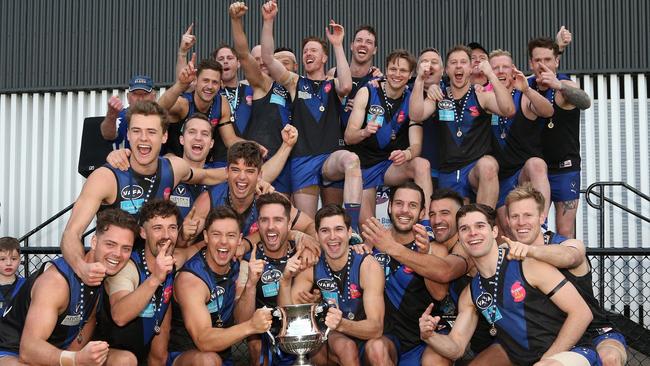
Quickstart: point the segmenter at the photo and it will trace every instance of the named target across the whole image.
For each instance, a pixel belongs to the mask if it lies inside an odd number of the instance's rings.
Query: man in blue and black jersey
[[[85,282],[77,276],[63,257],[44,264],[37,272],[31,275],[0,319],[0,365],[32,364],[47,365],[104,365],[109,355],[109,345],[102,341],[90,341],[95,325],[95,315],[102,288],[101,283],[96,285]],[[110,209],[99,213],[97,220],[97,230],[91,241],[91,250],[81,259],[87,263],[101,263],[105,268],[107,275],[114,275],[124,267],[130,256],[137,230],[136,219],[119,209]],[[111,361],[110,365],[120,365]]]
[[[386,80],[378,82],[377,87],[369,84],[359,90],[344,136],[349,150],[357,154],[361,163],[364,189],[360,222],[364,222],[369,218],[375,216],[376,188],[383,185],[395,186],[412,179],[425,191],[425,207],[428,207],[428,201],[432,191],[432,183],[430,177],[430,166],[427,160],[420,157],[422,142],[422,131],[421,124],[412,122],[409,117],[410,90],[407,85],[416,63],[414,58],[407,50],[393,50],[387,57]]]
[[[496,240],[498,233],[495,210],[483,204],[470,204],[462,207],[457,214],[457,222],[460,241],[474,262],[478,271],[471,283],[462,293],[459,300],[459,313],[453,328],[447,336],[434,332],[440,319],[429,314],[431,307],[420,318],[420,331],[422,339],[438,353],[454,360],[462,356],[477,324],[480,315],[490,324],[489,334],[503,347],[513,365],[600,365],[600,360],[595,350],[591,347],[589,337],[585,332],[593,317],[589,308],[576,289],[555,267],[533,259],[518,261],[507,259],[508,251],[504,248],[498,248]]]
[[[374,256],[382,266],[386,281],[384,293],[384,303],[386,308],[384,320],[384,335],[380,338],[369,341],[366,346],[368,360],[373,364],[399,364],[403,365],[438,364],[450,364],[449,361],[432,354],[424,356],[426,346],[420,339],[417,327],[417,316],[432,302],[438,304],[446,296],[447,290],[446,282],[440,283],[427,279],[424,274],[429,275],[426,263],[431,253],[438,257],[431,260],[447,257],[448,249],[438,244],[430,245],[427,233],[423,226],[416,223],[425,216],[424,191],[413,182],[407,182],[391,189],[389,200],[389,214],[392,225],[392,229],[387,229],[375,218],[371,218],[363,226],[363,235],[366,245],[372,249]]]
[[[326,364],[334,362],[340,365],[360,365],[364,357],[364,343],[370,340],[379,338],[382,334],[384,315],[383,297],[384,279],[381,267],[373,257],[367,254],[356,253],[349,245],[351,230],[351,219],[340,205],[329,204],[320,209],[316,215],[317,235],[322,248],[321,257],[313,269],[300,271],[299,262],[294,260],[286,265],[283,278],[280,282],[279,304],[284,305],[300,303],[308,303],[311,299],[304,297],[314,288],[319,290],[324,302],[330,305],[324,322],[331,332],[326,344],[314,356],[314,362],[318,364]]]
[[[344,179],[344,206],[351,216],[353,229],[358,232],[358,224],[361,201],[362,181],[358,157],[353,153],[340,149],[343,145],[343,132],[340,120],[341,102],[352,88],[352,79],[342,44],[344,36],[344,28],[332,20],[327,28],[328,41],[334,46],[337,64],[337,78],[328,80],[324,69],[328,56],[327,42],[319,38],[309,37],[303,40],[303,65],[306,73],[304,77],[289,71],[277,60],[273,57],[274,44],[273,35],[273,24],[278,11],[277,1],[273,0],[265,3],[261,9],[264,22],[262,30],[262,58],[272,78],[281,84],[289,91],[293,104],[292,123],[298,130],[299,138],[292,152],[291,167],[293,198],[294,204],[312,218],[315,214],[318,203],[318,185]]]
[[[568,280],[572,282],[589,306],[594,316],[593,320],[588,330],[593,335],[592,344],[599,354],[605,366],[622,366],[627,362],[626,343],[624,336],[614,328],[606,313],[598,302],[594,295],[593,290],[591,267],[587,258],[585,247],[582,241],[568,238],[550,231],[543,233],[540,225],[546,220],[542,209],[545,205],[545,197],[530,184],[526,184],[513,190],[506,198],[506,206],[513,240],[506,239],[510,258],[517,260],[532,258],[552,265],[560,270]]]
[[[486,60],[478,65],[493,85],[493,92],[481,86],[475,86],[470,83],[470,76],[472,68],[470,63],[471,57],[469,48],[459,45],[448,51],[446,59],[446,73],[449,78],[449,84],[442,89],[443,100],[426,99],[424,103],[412,103],[411,118],[416,121],[424,120],[437,110],[440,142],[440,163],[439,184],[440,188],[452,188],[467,199],[476,197],[476,201],[495,207],[498,196],[498,165],[491,152],[490,114],[513,116],[515,111],[511,95],[499,81]],[[420,100],[421,96],[415,100]]]
[[[127,139],[128,122],[127,117],[128,108],[124,108],[121,100],[116,96],[110,96],[108,103],[108,108],[106,116],[100,125],[100,131],[104,139],[113,142],[114,149],[118,149],[124,141],[124,147],[129,148],[129,142]],[[136,75],[129,80],[129,88],[127,94],[127,100],[130,106],[140,101],[155,101],[156,97],[156,93],[153,89],[153,81],[149,76],[143,75]]]
[[[531,86],[545,96],[553,104],[554,112],[552,117],[543,121],[541,139],[543,156],[548,168],[548,175],[551,192],[551,200],[554,204],[556,212],[556,227],[559,234],[571,238],[575,237],[575,219],[579,200],[580,190],[581,159],[580,154],[580,111],[587,109],[591,106],[591,99],[582,89],[565,74],[557,74],[560,52],[557,44],[549,38],[539,38],[531,40],[528,44],[529,65],[535,76],[529,79]]]
[[[173,287],[173,282],[177,267],[181,267],[186,260],[199,250],[198,245],[187,248],[176,248],[176,244],[181,218],[178,208],[172,201],[158,199],[147,202],[142,208],[140,218],[140,232],[145,241],[144,248],[132,252],[130,260],[120,272],[105,280],[102,305],[98,313],[97,339],[107,340],[111,350],[108,357],[109,361],[117,356],[122,364],[134,364],[165,365],[167,358],[167,343],[169,338],[170,322],[169,308]],[[129,351],[115,355],[114,350]]]
[[[490,53],[489,63],[499,80],[511,94],[515,105],[516,114],[510,118],[492,114],[492,120],[493,154],[499,165],[499,198],[496,206],[500,231],[503,236],[510,236],[504,204],[506,195],[518,185],[527,182],[531,182],[535,188],[542,192],[549,203],[550,193],[546,164],[542,157],[541,134],[541,125],[539,119],[553,116],[553,107],[550,102],[535,90],[529,86],[526,77],[513,64],[512,57],[509,52],[498,49]],[[543,215],[547,215],[549,206],[547,206]]]
[[[221,64],[211,59],[205,59],[195,66],[195,55],[180,71],[173,86],[166,90],[159,100],[160,105],[169,111],[170,127],[169,141],[165,151],[182,157],[182,147],[179,140],[183,123],[192,115],[197,112],[207,115],[213,127],[213,137],[216,141],[220,139],[224,144],[215,143],[211,151],[210,162],[222,162],[217,166],[224,166],[225,162],[216,158],[220,151],[223,151],[241,138],[237,136],[231,117],[230,107],[226,98],[219,93],[223,71]],[[187,88],[195,81],[195,87],[193,92],[186,92]]]
[[[63,254],[70,265],[85,282],[91,285],[99,285],[104,278],[106,269],[101,263],[88,263],[83,260],[83,245],[80,238],[99,209],[112,207],[119,208],[136,216],[144,203],[151,199],[158,198],[168,199],[174,187],[181,182],[212,185],[226,180],[225,169],[193,169],[182,159],[175,157],[164,158],[159,156],[161,145],[167,138],[167,112],[154,102],[145,101],[137,103],[129,108],[129,129],[127,135],[132,147],[128,154],[129,167],[125,172],[109,166],[99,167],[90,175],[76,201],[62,237],[61,247]]]
[[[249,262],[247,279],[243,287],[239,281],[241,268],[239,262],[233,260],[236,251],[242,240],[241,227],[242,223],[238,214],[226,206],[221,206],[212,210],[208,216],[204,233],[207,243],[205,247],[188,260],[180,270],[174,282],[174,288],[168,363],[178,366],[204,364],[232,365],[230,350],[232,345],[245,339],[251,335],[265,333],[272,324],[271,309],[265,308],[250,311],[255,305],[255,291],[263,270],[263,261],[252,256]]]

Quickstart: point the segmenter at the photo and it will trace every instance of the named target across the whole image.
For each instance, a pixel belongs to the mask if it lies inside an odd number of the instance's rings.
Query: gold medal
[[[325,110],[325,108],[322,104],[319,108],[320,113],[321,112],[324,112]]]
[[[456,134],[456,135],[458,138],[462,137],[463,134],[461,130],[459,129]]]
[[[495,337],[497,334],[497,330],[494,324],[492,324],[490,329],[489,332],[490,336]]]
[[[549,119],[549,123],[547,125],[548,128],[550,129],[554,128],[554,124],[553,119]]]

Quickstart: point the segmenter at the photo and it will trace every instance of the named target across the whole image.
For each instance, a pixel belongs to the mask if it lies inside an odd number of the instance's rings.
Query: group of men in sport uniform
[[[555,40],[540,38],[528,42],[530,79],[517,69],[508,50],[486,51],[480,44],[456,45],[444,57],[434,48],[423,49],[417,58],[402,48],[388,53],[384,75],[372,62],[378,46],[376,31],[370,26],[360,26],[351,41],[351,62],[346,61],[343,27],[332,20],[326,27],[327,40],[333,48],[336,67],[326,72],[330,47],[322,38],[308,37],[302,41],[303,76],[297,74],[297,58],[289,48],[275,48],[273,27],[278,11],[277,0],[263,3],[261,44],[250,49],[242,22],[249,9],[242,1],[228,6],[235,46],[221,45],[204,61],[188,55],[197,40],[192,25],[182,34],[175,72],[177,81],[157,100],[150,77],[139,75],[130,80],[127,109],[113,96],[101,128],[104,138],[125,146],[107,156],[107,164],[90,174],[74,206],[61,241],[63,257],[43,265],[37,272],[13,286],[10,300],[3,297],[0,325],[0,364],[89,365],[232,365],[231,345],[246,341],[251,365],[291,365],[297,358],[281,350],[270,336],[275,306],[305,303],[325,303],[321,325],[331,330],[325,344],[309,356],[316,365],[449,365],[462,358],[471,365],[623,365],[626,360],[626,340],[612,325],[593,295],[590,268],[583,243],[572,236],[580,184],[579,111],[590,107],[590,98],[567,77],[557,73],[560,54],[572,37],[563,27]],[[389,228],[375,218],[376,188],[385,184],[391,186],[388,208]],[[542,230],[551,202],[555,202],[557,233]],[[81,236],[96,216],[97,227],[88,252],[84,252]]]

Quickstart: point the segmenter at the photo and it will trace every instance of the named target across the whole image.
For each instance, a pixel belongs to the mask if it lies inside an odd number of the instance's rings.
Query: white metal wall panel
[[[33,94],[0,94],[0,150],[3,175],[0,181],[0,218],[0,235],[21,236],[58,211],[74,201],[83,183],[82,177],[76,172],[83,119],[88,116],[103,115],[106,111],[106,101],[110,95],[118,95],[126,105],[125,90],[99,90],[101,91]],[[593,101],[592,107],[581,114],[581,137],[583,162],[582,189],[598,180],[624,180],[646,193],[650,193],[648,150],[649,137],[646,76],[642,75],[595,75],[576,79],[587,93],[593,97],[597,86],[598,98]],[[643,246],[643,238],[650,238],[650,226],[610,208],[606,215],[606,244],[624,247]],[[577,236],[584,239],[589,246],[598,246],[598,214],[582,200],[577,219]],[[31,245],[57,245],[67,217],[66,216],[31,240]],[[620,190],[610,190],[608,194],[632,207],[640,208],[646,216],[650,216],[650,205],[630,195],[622,194]],[[624,84],[624,98],[619,97],[619,84]],[[554,227],[551,211],[550,227]],[[607,93],[609,88],[613,101]],[[638,98],[632,98],[635,91]],[[633,83],[636,79],[636,91]]]

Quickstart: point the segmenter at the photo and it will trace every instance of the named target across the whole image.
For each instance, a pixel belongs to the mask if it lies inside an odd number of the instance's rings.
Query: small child
[[[5,308],[11,301],[25,281],[25,279],[16,274],[20,261],[20,245],[17,239],[12,237],[2,237],[0,240],[0,317],[3,316]]]

